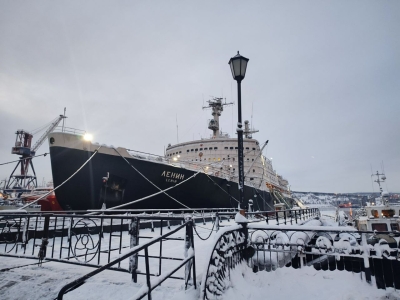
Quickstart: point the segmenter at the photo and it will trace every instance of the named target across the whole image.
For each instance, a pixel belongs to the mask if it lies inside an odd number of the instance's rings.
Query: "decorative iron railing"
[[[107,269],[111,269],[114,265],[119,264],[125,259],[129,258],[130,269],[132,270],[137,268],[137,256],[140,251],[144,250],[145,265],[146,271],[146,286],[141,288],[133,297],[133,299],[141,299],[147,295],[149,300],[151,297],[151,292],[154,289],[167,279],[172,278],[174,273],[184,266],[185,266],[185,287],[186,289],[191,277],[193,271],[193,284],[196,289],[195,254],[193,236],[193,221],[189,218],[181,225],[167,233],[153,239],[141,245],[135,244],[135,234],[138,230],[137,224],[135,221],[130,224],[130,231],[132,236],[131,240],[132,248],[121,255],[117,258],[105,265],[65,285],[60,291],[58,295],[58,299],[63,299],[64,294],[81,286],[86,280]],[[149,254],[149,247],[156,243],[160,243],[167,238],[185,227],[185,248],[184,255],[185,257],[178,266],[159,277],[155,282],[151,282],[150,277],[151,276],[150,271],[149,258],[151,257]],[[132,279],[136,282],[135,278]]]
[[[311,266],[318,270],[344,270],[363,274],[366,281],[371,283],[374,279],[377,287],[383,289],[389,287],[400,288],[400,269],[399,232],[360,232],[350,227],[325,227],[289,225],[274,226],[257,223],[250,224],[244,223],[222,229],[219,233],[214,248],[209,255],[210,259],[207,271],[203,273],[201,291],[203,299],[219,299],[230,285],[230,274],[237,264],[243,261],[255,272],[266,271],[270,272],[285,266],[296,268]]]

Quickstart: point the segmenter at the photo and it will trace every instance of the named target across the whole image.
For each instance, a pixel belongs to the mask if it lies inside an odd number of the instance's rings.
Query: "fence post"
[[[148,251],[148,247],[145,247],[144,251],[145,253],[145,259],[146,277],[146,283],[148,290],[148,294],[147,292],[148,298],[150,300],[152,299],[151,292],[151,286],[150,275],[149,258]]]
[[[39,260],[39,265],[41,265],[43,260],[46,256],[46,253],[48,242],[49,229],[50,217],[49,215],[46,215],[45,218],[43,232],[42,243],[38,254]]]
[[[185,239],[185,244],[184,257],[186,258],[190,255],[195,255],[194,252],[193,228],[193,219],[189,217],[186,217],[185,220],[186,224]],[[193,284],[196,289],[196,280],[195,265],[195,261],[194,257],[186,263],[185,268],[185,288],[186,290],[191,277],[191,269],[193,265]]]
[[[295,218],[295,222],[297,225],[297,212],[298,211],[294,210]]]
[[[362,239],[363,255],[365,274],[367,283],[371,284],[371,271],[369,263],[369,251],[366,237],[366,233],[362,233]]]
[[[130,248],[133,248],[139,244],[139,230],[140,225],[139,218],[136,217],[132,219],[129,225],[130,243]],[[137,280],[137,275],[136,271],[138,266],[138,254],[136,253],[129,257],[129,271],[132,275],[132,279],[136,284]]]
[[[219,214],[217,211],[215,214],[216,219],[215,217],[216,232],[218,232],[220,228],[219,224],[220,222]]]

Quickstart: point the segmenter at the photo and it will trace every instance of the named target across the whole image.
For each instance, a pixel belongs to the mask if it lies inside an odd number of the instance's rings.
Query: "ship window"
[[[214,161],[216,161],[216,158],[213,158]]]
[[[247,161],[249,161],[249,158],[247,158]]]
[[[221,170],[223,170],[222,166],[220,169]]]
[[[399,231],[399,227],[397,223],[391,223],[390,226],[391,226],[391,230],[394,231]]]
[[[217,150],[218,148],[219,147],[214,147],[214,150]]]
[[[207,159],[210,161],[211,159],[212,158]]]
[[[235,158],[231,159],[234,161],[235,161]]]
[[[229,156],[227,159],[230,160]]]
[[[224,147],[224,149],[228,150],[228,147]]]
[[[254,180],[255,179],[251,177],[250,180]]]
[[[182,151],[179,151],[179,153],[182,153]]]
[[[379,212],[376,210],[371,210],[372,217],[373,215],[374,217],[375,218],[379,218]]]
[[[196,160],[197,162],[197,159]]]
[[[383,223],[374,223],[376,224],[371,224],[372,226],[372,230],[383,231],[388,231],[387,224]]]
[[[252,150],[256,150],[256,148],[252,148]]]
[[[246,147],[246,150],[249,150],[249,147]]]
[[[254,161],[254,159],[251,160]]]
[[[205,149],[204,147],[204,150],[208,150],[207,146]]]
[[[187,151],[188,152],[190,152],[189,148]]]
[[[253,169],[253,172],[255,172],[255,169]]]
[[[222,159],[225,160],[225,158]]]
[[[382,216],[387,217],[387,218],[390,217],[390,218],[393,217],[394,213],[395,215],[394,210],[382,210]]]
[[[238,149],[238,147],[235,147],[235,149]]]
[[[256,142],[256,146],[257,145],[260,143]]]
[[[235,171],[235,168],[233,168],[233,171]]]
[[[234,147],[230,147],[231,151],[233,148]]]
[[[194,150],[195,149],[191,149],[192,153]]]
[[[202,148],[198,149],[201,151],[204,149]]]
[[[218,162],[219,161],[222,159],[218,158]]]
[[[197,153],[198,149],[198,148],[196,148],[195,150]]]

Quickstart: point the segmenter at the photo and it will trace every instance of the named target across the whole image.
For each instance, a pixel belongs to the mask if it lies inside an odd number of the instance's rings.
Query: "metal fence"
[[[0,212],[0,256],[24,257],[39,260],[39,264],[52,261],[89,266],[98,269],[65,287],[62,293],[70,291],[86,279],[106,269],[130,273],[133,281],[137,282],[137,275],[145,275],[149,293],[154,287],[148,279],[151,275],[163,278],[160,283],[167,278],[184,280],[187,286],[190,277],[187,268],[192,265],[195,273],[194,256],[187,255],[194,246],[192,230],[196,228],[195,223],[210,221],[214,223],[216,230],[222,230],[221,220],[232,220],[237,212],[227,209],[219,210],[195,209],[159,211],[147,210],[139,214],[138,210],[93,211],[89,213],[80,211],[57,213],[24,213],[19,211],[9,212]],[[302,224],[311,218],[320,216],[318,209],[248,212],[247,217],[252,222],[260,222],[271,225],[279,225]],[[232,255],[228,260],[232,267],[242,260],[248,246],[238,244]],[[169,245],[180,241],[184,243],[186,251],[183,256],[179,257],[168,252]],[[174,225],[178,226],[178,230],[186,230],[184,236],[173,236],[177,229],[165,233],[166,229]],[[248,230],[240,231],[234,234],[235,241],[242,239],[247,240]],[[145,271],[139,271],[138,264],[139,259],[144,260]],[[184,276],[178,276],[174,273],[185,265]],[[153,260],[151,270],[149,266],[149,260]],[[148,234],[157,230],[159,234]],[[151,239],[147,244],[142,242]],[[170,264],[175,261],[175,265]],[[193,281],[195,277],[193,272]]]
[[[284,228],[277,226],[245,223],[227,228],[221,232],[211,253],[208,269],[203,275],[201,290],[203,299],[219,299],[230,285],[230,273],[238,263],[246,261],[248,266],[255,272],[266,271],[270,272],[282,267],[290,267],[297,268],[312,266],[318,270],[343,270],[356,273],[361,273],[361,278],[370,283],[375,282],[377,288],[384,289],[388,287],[400,288],[400,257],[398,237],[400,233],[386,232],[360,232],[348,227],[324,227],[320,229],[310,226],[290,226],[290,228]]]

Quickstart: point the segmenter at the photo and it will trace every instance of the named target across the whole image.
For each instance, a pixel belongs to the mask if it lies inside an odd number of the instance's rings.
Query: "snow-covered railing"
[[[218,233],[214,247],[208,255],[210,258],[204,272],[201,289],[202,299],[216,299],[221,298],[226,289],[230,288],[230,274],[237,264],[243,261],[255,272],[265,271],[270,272],[282,267],[289,266],[296,268],[311,266],[318,270],[344,270],[356,273],[362,272],[366,281],[370,284],[375,276],[376,287],[381,288],[391,287],[400,288],[400,250],[399,241],[400,233],[386,232],[361,232],[351,227],[330,227],[299,225],[271,225],[256,223],[243,223],[221,229]]]
[[[60,291],[58,295],[58,299],[63,299],[63,295],[79,287],[86,282],[86,280],[105,270],[110,269],[115,265],[126,259],[130,258],[130,267],[135,265],[135,255],[136,259],[139,252],[144,250],[146,283],[133,297],[132,299],[141,299],[148,294],[148,299],[151,299],[151,291],[154,289],[167,279],[169,278],[181,268],[185,265],[185,287],[186,289],[191,277],[191,273],[193,270],[193,284],[196,289],[195,256],[193,234],[193,219],[187,218],[184,223],[171,231],[158,237],[154,237],[146,243],[139,245],[134,244],[135,234],[132,234],[131,244],[132,248],[119,255],[119,257],[95,270],[65,285]],[[150,280],[150,271],[149,258],[151,257],[149,254],[149,247],[164,240],[179,231],[185,227],[185,234],[184,259],[181,259],[182,262],[175,268],[159,276],[153,281]],[[138,227],[137,219],[130,224],[130,232],[137,231]]]
[[[117,215],[98,215],[39,213],[23,213],[19,211],[12,212],[0,212],[0,256],[6,256],[21,257],[33,259],[39,259],[39,264],[43,261],[51,261],[66,262],[71,264],[84,265],[96,268],[110,262],[119,255],[127,248],[131,247],[133,232],[130,227],[133,221],[137,230],[134,235],[136,246],[142,240],[150,238],[143,233],[139,234],[139,229],[150,229],[153,233],[158,226],[160,236],[163,236],[163,228],[171,228],[171,226],[184,224],[187,214],[174,214],[167,212],[159,212],[155,214],[137,214],[117,212],[109,212]],[[172,258],[163,256],[163,245],[167,245],[183,238],[166,238],[160,245],[153,256],[158,262],[158,272],[153,276],[161,276],[162,261]],[[134,278],[141,273],[127,265],[118,265],[117,270],[131,273]],[[208,218],[203,214],[198,213],[195,219],[200,222]],[[136,257],[143,257],[142,254]]]
[[[246,212],[246,217],[251,221],[265,221],[266,224],[271,225],[284,225],[291,224],[289,225],[297,224],[301,224],[309,220],[314,218],[318,218],[321,216],[320,212],[318,208],[311,208],[309,209],[298,209],[274,211],[250,211]],[[217,219],[216,228],[218,232],[220,226],[220,222],[222,218],[233,218],[236,214],[236,212],[216,212],[215,214]]]

